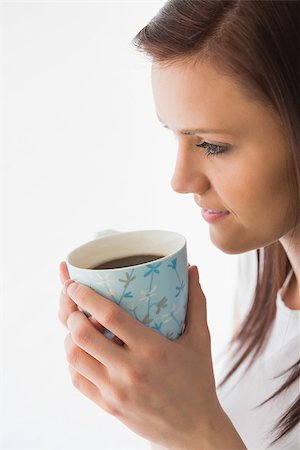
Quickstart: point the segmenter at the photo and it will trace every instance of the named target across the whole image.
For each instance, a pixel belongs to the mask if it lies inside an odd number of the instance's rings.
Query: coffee
[[[98,264],[97,265],[90,268],[94,270],[111,269],[121,268],[131,266],[138,265],[154,261],[165,256],[166,255],[132,255],[134,256],[129,256],[121,258],[110,260],[106,262]]]

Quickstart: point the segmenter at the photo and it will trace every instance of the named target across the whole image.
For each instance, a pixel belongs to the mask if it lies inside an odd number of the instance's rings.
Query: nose
[[[210,183],[208,178],[205,173],[201,159],[195,150],[190,147],[190,144],[179,142],[177,156],[174,173],[171,180],[171,186],[173,190],[179,193],[195,193],[202,195],[209,189]]]

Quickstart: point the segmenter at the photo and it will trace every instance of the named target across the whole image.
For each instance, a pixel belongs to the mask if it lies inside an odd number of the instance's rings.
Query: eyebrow
[[[229,130],[222,129],[202,128],[190,128],[192,129],[187,129],[177,130],[182,134],[190,134],[190,135],[194,134],[198,134],[205,133],[203,134],[209,133],[222,134],[231,134],[233,133]],[[157,113],[157,116],[158,120],[162,123],[165,128],[169,129],[169,128],[160,117]]]

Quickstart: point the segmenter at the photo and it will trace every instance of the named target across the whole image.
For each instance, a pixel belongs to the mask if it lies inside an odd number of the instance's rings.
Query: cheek
[[[225,222],[210,226],[210,234],[212,242],[225,253],[240,253],[268,245],[281,237],[292,227],[292,215],[287,213],[291,198],[290,188],[284,162],[267,166],[264,160],[263,162],[237,168],[225,179],[224,175],[218,179],[223,181],[215,187],[227,208],[232,212],[232,216]],[[256,168],[250,171],[248,167]]]
[[[219,178],[222,182],[218,188],[226,206],[238,217],[241,222],[261,218],[265,221],[270,215],[277,214],[280,210],[281,216],[283,211],[288,207],[291,197],[286,161],[268,159],[266,154],[265,159],[258,158],[245,162],[235,163],[224,179],[225,170],[222,177],[219,173]]]

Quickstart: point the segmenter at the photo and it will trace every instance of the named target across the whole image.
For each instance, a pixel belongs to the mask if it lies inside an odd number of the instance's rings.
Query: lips
[[[220,207],[213,207],[212,205],[208,206],[202,204],[198,201],[196,196],[194,196],[194,200],[197,205],[204,211],[208,211],[208,212],[213,214],[214,213],[221,213],[228,212],[228,210],[224,209],[223,209]]]
[[[230,215],[229,211],[225,210],[219,210],[219,211],[207,209],[202,209],[201,212],[203,218],[209,223],[213,223],[222,219]]]
[[[195,203],[201,208],[201,213],[203,218],[209,223],[213,223],[220,220],[221,219],[225,218],[231,214],[228,210],[220,208],[221,207],[212,207],[212,205],[208,206],[203,205],[198,201],[197,196],[194,196]]]

